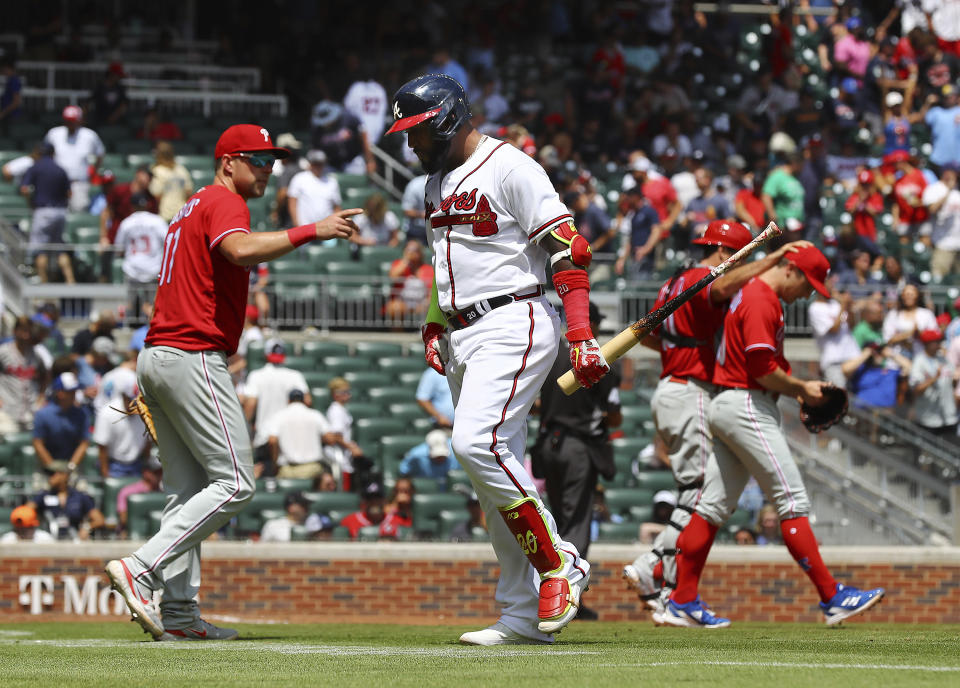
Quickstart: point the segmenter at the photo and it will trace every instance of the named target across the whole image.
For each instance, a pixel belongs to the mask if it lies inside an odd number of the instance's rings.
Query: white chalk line
[[[723,661],[713,661],[709,660],[695,661],[678,660],[674,661],[640,663],[600,663],[595,666],[602,667],[665,667],[688,666],[718,666],[741,667],[774,668],[848,669],[867,670],[897,670],[939,672],[960,672],[960,666],[899,665],[893,664],[862,664],[795,662]]]

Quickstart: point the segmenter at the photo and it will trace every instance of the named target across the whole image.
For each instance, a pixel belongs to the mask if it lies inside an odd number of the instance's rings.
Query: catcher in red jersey
[[[712,383],[715,361],[715,348],[730,297],[751,279],[776,265],[785,254],[813,245],[804,240],[786,245],[764,257],[736,268],[714,281],[666,319],[660,328],[643,342],[660,352],[662,367],[661,378],[652,400],[653,419],[659,435],[666,445],[679,493],[678,502],[665,529],[658,536],[651,550],[642,554],[624,568],[623,576],[652,609],[655,622],[659,623],[667,600],[675,585],[675,559],[677,539],[700,500],[708,465],[714,461],[706,412],[715,389]],[[704,247],[704,257],[697,265],[679,272],[660,289],[654,308],[658,308],[696,282],[751,241],[752,233],[736,220],[712,220],[703,236],[692,242]]]
[[[138,386],[154,420],[167,497],[159,531],[131,556],[108,562],[106,572],[116,590],[123,596],[136,622],[156,640],[220,640],[237,638],[236,630],[215,627],[201,618],[196,599],[200,578],[200,543],[224,525],[251,500],[255,488],[251,446],[244,416],[227,368],[227,357],[236,351],[244,320],[251,267],[290,253],[295,247],[317,239],[348,238],[358,229],[350,218],[361,209],[342,210],[318,222],[283,231],[251,233],[247,200],[263,196],[275,159],[287,157],[287,150],[275,147],[266,128],[251,124],[239,124],[225,130],[215,146],[215,181],[194,194],[172,219],[165,240],[153,318],[138,363]],[[162,594],[159,612],[152,603],[155,591]]]
[[[778,396],[785,393],[812,407],[823,405],[829,383],[816,380],[804,381],[793,376],[783,350],[784,320],[781,300],[788,303],[810,296],[814,289],[829,297],[825,284],[830,264],[818,249],[811,246],[787,254],[775,267],[748,282],[731,300],[725,319],[713,377],[717,392],[709,406],[708,417],[716,462],[709,464],[701,498],[677,542],[677,584],[663,612],[663,622],[679,626],[716,628],[729,626],[730,620],[715,616],[698,595],[699,578],[719,526],[732,514],[748,478],[753,475],[779,515],[781,532],[788,551],[815,586],[827,624],[832,625],[872,607],[884,596],[884,589],[860,590],[837,582],[823,562],[808,519],[810,506],[801,475],[782,430]]]
[[[501,567],[496,599],[503,606],[499,621],[492,626],[460,636],[465,644],[486,645],[550,642],[578,613],[580,594],[588,585],[590,568],[572,544],[561,539],[523,464],[527,416],[555,359],[560,335],[560,320],[544,293],[546,262],[553,266],[553,283],[566,312],[572,366],[579,381],[588,388],[609,370],[591,329],[588,314],[589,281],[586,272],[591,256],[588,242],[576,232],[570,215],[542,168],[533,159],[507,143],[483,135],[470,125],[470,110],[461,84],[446,75],[429,74],[412,80],[400,88],[392,101],[395,122],[387,134],[403,131],[428,175],[425,189],[429,239],[434,251],[435,284],[423,334],[427,362],[448,379],[455,405],[452,446],[457,459],[469,475],[487,518],[491,539]]]

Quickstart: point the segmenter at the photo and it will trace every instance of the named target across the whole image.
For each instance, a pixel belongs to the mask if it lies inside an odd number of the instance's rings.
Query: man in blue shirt
[[[76,393],[80,386],[77,376],[71,372],[65,372],[56,377],[51,386],[53,397],[47,405],[37,411],[34,417],[33,444],[42,469],[49,471],[56,461],[67,461],[69,471],[75,470],[82,461],[90,442],[90,421],[86,411],[76,404]]]
[[[629,239],[625,244],[615,265],[615,272],[630,279],[637,280],[649,279],[654,267],[653,250],[661,238],[659,223],[659,216],[653,206],[648,203],[642,193],[641,186],[637,185],[628,190],[624,191],[626,211],[631,211]]]
[[[450,389],[445,376],[428,367],[422,375],[418,385],[415,397],[419,405],[434,421],[438,428],[452,428],[454,416],[454,406]]]
[[[437,429],[426,434],[426,441],[410,449],[404,457],[398,469],[398,475],[411,478],[418,477],[432,478],[436,480],[440,489],[445,492],[447,485],[447,474],[452,470],[456,470],[460,468],[452,452],[449,435],[446,431]]]
[[[929,165],[939,177],[945,166],[960,167],[960,104],[958,104],[958,89],[956,85],[946,83],[941,90],[941,105],[930,108],[927,113],[925,119],[926,124],[930,126],[932,137],[932,151],[929,158]]]
[[[54,147],[47,142],[40,145],[40,157],[34,165],[25,172],[21,180],[20,193],[29,199],[33,212],[29,242],[29,254],[35,258],[35,267],[41,282],[48,282],[48,262],[50,253],[57,252],[43,249],[43,245],[64,243],[64,233],[66,224],[67,208],[70,195],[70,181],[67,174],[53,159]],[[57,262],[67,283],[75,283],[74,276],[69,254],[61,251],[57,255]]]
[[[5,78],[4,87],[0,95],[0,132],[7,134],[10,130],[10,124],[18,119],[22,110],[22,81],[16,73],[15,62],[11,56],[5,56],[0,61],[0,72]]]

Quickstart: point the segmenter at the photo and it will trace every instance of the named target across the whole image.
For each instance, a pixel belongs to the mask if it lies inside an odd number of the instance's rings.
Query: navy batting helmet
[[[449,141],[455,134],[471,117],[470,109],[464,89],[456,79],[442,74],[427,74],[413,79],[399,88],[393,99],[393,113],[395,121],[387,134],[405,130],[423,122],[428,122],[434,138],[443,141]]]

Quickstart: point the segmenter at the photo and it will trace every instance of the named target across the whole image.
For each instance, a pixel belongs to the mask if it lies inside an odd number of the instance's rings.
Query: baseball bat
[[[712,268],[708,274],[659,308],[649,313],[625,329],[601,346],[601,351],[608,363],[613,363],[644,338],[668,317],[697,293],[751,254],[761,245],[783,232],[772,220],[763,231],[745,246],[720,264]],[[571,369],[557,379],[557,383],[563,392],[569,396],[581,386]]]

